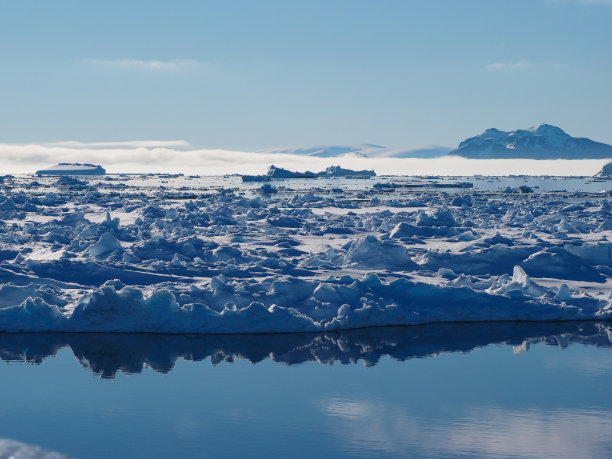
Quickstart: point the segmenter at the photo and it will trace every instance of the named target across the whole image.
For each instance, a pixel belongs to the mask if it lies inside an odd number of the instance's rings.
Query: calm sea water
[[[468,324],[374,329],[323,335],[201,336],[113,335],[0,335],[0,392],[0,437],[9,438],[79,457],[567,457],[612,457],[612,325],[608,324]]]

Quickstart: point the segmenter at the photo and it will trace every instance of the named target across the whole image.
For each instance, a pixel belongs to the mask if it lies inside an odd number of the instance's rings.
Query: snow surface
[[[276,193],[264,193],[253,187],[225,186],[221,177],[214,186],[200,186],[197,177],[119,177],[84,177],[68,181],[44,177],[6,177],[0,187],[0,331],[68,331],[192,333],[231,333],[325,331],[383,325],[403,325],[439,322],[497,321],[606,320],[612,318],[610,298],[612,214],[610,203],[600,194],[565,192],[552,193],[505,191],[477,191],[458,181],[453,188],[433,182],[428,187],[402,182],[316,178],[299,190],[278,185]],[[324,209],[342,209],[348,212],[328,212]]]

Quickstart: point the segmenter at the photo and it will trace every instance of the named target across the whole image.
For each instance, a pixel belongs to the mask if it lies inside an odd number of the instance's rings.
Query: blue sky
[[[142,139],[183,139],[201,147],[252,150],[282,145],[368,142],[389,146],[432,144],[454,146],[461,140],[491,127],[510,130],[545,122],[558,125],[571,134],[612,143],[612,0],[571,0],[287,1],[51,1],[0,1],[0,142],[107,141]]]

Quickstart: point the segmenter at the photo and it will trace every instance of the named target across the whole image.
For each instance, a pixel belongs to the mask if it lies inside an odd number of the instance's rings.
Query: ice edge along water
[[[578,200],[571,194],[482,193],[460,188],[456,190],[414,189],[411,183],[365,183],[352,190],[315,184],[308,193],[281,187],[273,195],[253,189],[197,189],[197,179],[167,178],[163,187],[146,183],[153,177],[92,179],[6,178],[0,200],[0,260],[0,331],[218,333],[314,332],[387,325],[408,325],[439,322],[609,320],[612,316],[606,281],[612,271],[611,243],[606,242],[612,228],[609,202],[599,197]],[[333,208],[350,209],[345,214],[313,212]],[[381,204],[398,211],[379,210]]]

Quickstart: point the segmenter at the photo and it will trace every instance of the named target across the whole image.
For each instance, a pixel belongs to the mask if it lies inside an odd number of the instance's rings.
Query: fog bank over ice
[[[378,174],[387,175],[535,175],[590,176],[596,174],[609,160],[551,160],[507,159],[491,160],[469,159],[452,156],[433,158],[366,158],[350,156],[326,158],[286,154],[244,152],[231,150],[190,148],[188,143],[183,141],[154,141],[146,140],[125,142],[60,142],[45,144],[0,144],[1,173],[33,173],[38,169],[60,162],[87,162],[104,165],[108,173],[180,173],[204,175],[245,174],[263,174],[271,164],[288,169],[300,171],[308,170],[319,171],[333,165],[354,169],[374,169]]]

